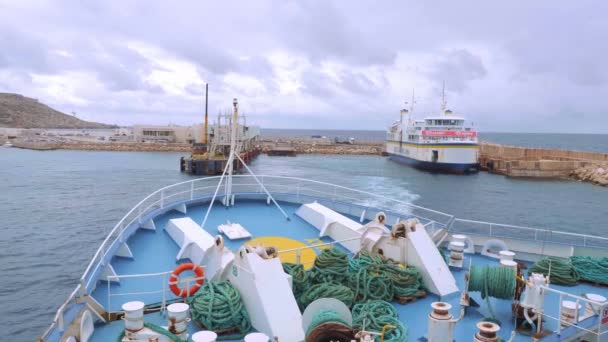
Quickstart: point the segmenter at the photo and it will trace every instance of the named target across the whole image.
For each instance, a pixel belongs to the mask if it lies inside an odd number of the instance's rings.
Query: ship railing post
[[[605,304],[600,307],[598,323],[597,329],[597,333],[598,337],[597,341],[600,342],[602,333],[602,320],[604,313],[608,311],[608,305]]]
[[[558,320],[557,333],[559,337],[561,335],[562,319],[562,309],[563,293],[560,293],[559,298],[559,305]]]
[[[59,313],[58,318],[58,322],[57,322],[59,330],[62,334],[65,331],[64,326],[64,315],[63,308]]]
[[[194,192],[194,181],[193,181],[189,184],[191,184],[190,191],[190,200],[193,200]]]
[[[111,285],[110,287],[111,282],[109,278],[107,282],[108,301],[107,317],[107,321],[110,322],[111,316]]]
[[[302,250],[301,249],[297,249],[296,252],[296,264],[301,264],[301,254]]]
[[[493,236],[493,224],[490,223],[490,231],[489,235],[492,236]]]
[[[161,312],[165,312],[164,311],[166,307],[166,294],[167,290],[166,288],[167,284],[166,277],[167,273],[163,273],[162,278],[162,295]]]
[[[84,276],[80,279],[80,285],[79,292],[80,296],[82,296],[86,295],[86,287],[85,283]]]
[[[264,178],[266,177],[262,176],[260,178],[260,186],[259,191],[260,193],[264,192],[263,188],[264,184]]]

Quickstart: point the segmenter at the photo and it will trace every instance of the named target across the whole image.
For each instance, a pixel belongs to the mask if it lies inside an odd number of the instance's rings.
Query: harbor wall
[[[190,144],[174,143],[113,142],[79,141],[75,140],[59,141],[46,141],[42,140],[36,141],[20,139],[16,139],[12,141],[14,147],[38,150],[52,150],[56,149],[79,150],[104,151],[130,151],[153,152],[191,152],[192,147]],[[376,143],[337,144],[330,140],[322,139],[292,138],[283,138],[279,139],[263,139],[259,141],[260,147],[262,153],[268,153],[277,144],[292,147],[296,154],[327,154],[350,155],[380,155],[384,150],[384,143]]]
[[[608,187],[608,154],[602,153],[565,150],[520,147],[487,143],[480,143],[479,160],[482,170],[514,177],[545,178],[554,178],[573,179],[590,182]]]

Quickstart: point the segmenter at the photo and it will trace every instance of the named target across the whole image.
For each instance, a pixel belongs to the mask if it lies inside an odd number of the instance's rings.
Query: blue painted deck
[[[227,209],[218,203],[213,209],[206,225],[211,236],[217,234],[216,227],[228,220],[242,224],[254,237],[271,236],[279,236],[291,238],[308,244],[318,238],[319,231],[294,214],[300,204],[286,203],[279,203],[292,220],[288,222],[273,205],[269,206],[260,201],[237,201],[236,206]],[[140,229],[127,241],[134,255],[134,259],[114,257],[111,263],[118,275],[165,272],[173,270],[178,263],[175,258],[179,250],[175,243],[165,231],[165,227],[169,219],[187,216],[176,211],[170,211],[155,218],[156,231]],[[404,305],[394,304],[402,321],[409,327],[409,341],[415,341],[426,335],[428,315],[431,303],[440,299],[431,295],[415,302]],[[479,309],[471,309],[457,326],[455,332],[456,341],[470,341],[476,330],[475,324],[485,316],[489,316],[486,301],[481,299],[478,293],[471,293],[472,298],[482,305]],[[121,280],[120,284],[110,284],[112,294],[148,291],[158,291],[163,288],[164,279],[157,277],[149,279],[138,278]],[[510,301],[491,299],[497,317],[503,324],[499,335],[507,340],[513,328]],[[124,327],[123,321],[116,321],[109,324],[97,326],[91,342],[114,341]],[[124,302],[135,300],[143,301],[147,304],[162,302],[162,293],[153,293],[144,295],[131,294],[112,298],[109,305],[112,311],[117,311]],[[577,295],[588,293],[598,293],[608,298],[608,288],[599,288],[582,284],[575,287],[551,286],[557,289]],[[108,307],[108,284],[100,281],[92,296],[104,306]],[[200,224],[207,208],[206,204],[188,207],[188,216]],[[551,316],[558,317],[558,295],[550,294],[546,298],[546,308]],[[474,265],[497,264],[497,260],[477,255],[467,255],[465,266],[472,257]],[[167,319],[159,313],[145,315],[146,321],[165,326]],[[459,316],[459,296],[454,296],[446,301],[453,305],[452,313],[455,317]],[[460,289],[464,288],[464,270],[452,270]],[[246,240],[231,241],[225,238],[225,245],[235,252]],[[545,329],[556,329],[556,322],[550,320],[545,323]],[[530,341],[529,337],[518,335],[515,341]],[[191,333],[197,331],[192,323],[189,328]],[[171,294],[166,299],[177,299]],[[324,238],[325,243],[331,241]]]

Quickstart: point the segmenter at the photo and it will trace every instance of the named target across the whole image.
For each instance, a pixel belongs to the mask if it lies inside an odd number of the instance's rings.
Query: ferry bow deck
[[[369,222],[378,211],[387,213],[387,223],[392,224],[399,219],[418,218],[430,234],[439,236],[441,232],[464,233],[473,238],[475,244],[493,238],[499,238],[507,243],[510,249],[523,249],[515,258],[530,265],[544,255],[584,255],[607,256],[608,240],[575,234],[557,233],[547,235],[546,231],[492,224],[488,232],[482,222],[459,220],[450,215],[375,195],[323,183],[291,178],[265,176],[259,178],[276,199],[290,220],[286,219],[254,180],[248,176],[233,176],[234,205],[226,207],[218,201],[212,208],[205,226],[211,236],[218,235],[217,227],[228,222],[239,223],[252,234],[252,239],[231,240],[224,238],[225,246],[235,253],[243,244],[275,246],[281,251],[290,250],[286,253],[279,253],[282,262],[296,262],[295,249],[300,249],[300,262],[311,266],[315,256],[334,241],[328,237],[319,238],[319,230],[294,213],[304,203],[316,201],[356,221]],[[131,301],[143,301],[148,305],[160,307],[179,300],[168,288],[169,275],[179,262],[175,259],[181,249],[166,231],[170,219],[188,217],[200,224],[203,220],[219,177],[214,177],[185,182],[159,190],[144,200],[120,221],[102,245],[84,274],[78,287],[58,312],[55,322],[43,336],[44,341],[64,341],[62,335],[73,334],[79,313],[85,305],[92,311],[98,311],[104,320],[113,313],[120,313],[122,304]],[[409,341],[415,341],[427,335],[427,323],[432,303],[440,300],[452,304],[451,312],[455,318],[460,315],[459,294],[442,297],[431,294],[408,304],[392,303],[399,314],[399,318],[409,329]],[[558,331],[561,299],[577,301],[567,295],[581,296],[586,293],[593,293],[608,297],[608,288],[580,283],[573,287],[551,285],[545,299],[545,330]],[[480,308],[468,308],[463,320],[456,324],[454,335],[455,341],[469,341],[478,330],[475,325],[490,314],[486,303],[477,292],[470,292],[471,297],[480,304]],[[490,298],[495,314],[502,324],[499,336],[508,341],[514,328],[510,301]],[[554,341],[568,340],[585,329],[596,332],[607,327],[600,325],[600,316],[594,316],[541,340]],[[98,319],[89,341],[115,341],[124,329],[125,321],[117,320],[105,323]],[[464,269],[450,268],[460,291],[466,288],[465,275],[469,264],[498,266],[498,260],[478,254],[465,254]],[[168,323],[166,311],[145,314],[145,321],[164,326]],[[514,341],[531,341],[529,336],[517,334]],[[190,335],[199,330],[194,323],[189,323],[188,328]],[[603,342],[608,336],[608,332],[601,336]],[[222,185],[220,195],[225,190]]]

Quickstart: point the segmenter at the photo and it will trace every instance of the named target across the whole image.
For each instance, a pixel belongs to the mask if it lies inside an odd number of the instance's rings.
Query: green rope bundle
[[[291,275],[293,284],[293,291],[296,298],[299,298],[304,291],[306,290],[309,284],[309,277],[308,273],[304,269],[303,264],[283,263],[283,269],[287,274]]]
[[[422,276],[417,268],[411,267],[401,268],[396,265],[387,265],[382,268],[385,273],[392,282],[393,284],[393,292],[395,297],[401,297],[418,296],[421,289],[425,289],[422,278]]]
[[[515,294],[516,285],[515,270],[509,267],[490,267],[488,266],[480,267],[473,265],[470,270],[469,285],[469,291],[480,292],[482,299],[489,297],[504,299],[512,299]]]
[[[299,303],[302,309],[304,309],[312,302],[320,298],[334,298],[341,301],[350,308],[353,304],[354,298],[354,293],[350,288],[340,284],[332,283],[324,283],[322,284],[317,284],[310,287],[302,293],[299,299]]]
[[[313,268],[309,272],[309,276],[312,283],[319,283],[330,282],[345,283],[347,279],[348,263],[348,255],[337,248],[333,247],[324,250],[316,257]]]
[[[316,313],[313,317],[311,322],[305,334],[308,335],[314,330],[318,327],[323,324],[330,323],[334,323],[342,325],[346,327],[351,328],[350,324],[343,320],[336,311],[330,310],[321,310]]]
[[[482,299],[485,299],[491,315],[490,317],[485,317],[484,321],[492,322],[501,325],[501,322],[497,319],[489,298],[492,297],[502,299],[514,299],[516,288],[516,271],[509,267],[490,267],[488,266],[480,267],[472,265],[469,275],[469,291],[480,292]]]
[[[358,271],[350,274],[349,279],[349,286],[353,289],[355,301],[360,302],[371,300],[385,300],[390,301],[393,297],[393,284],[391,280],[384,271],[383,265],[372,264],[362,267],[358,267]]]
[[[571,286],[575,286],[580,278],[579,274],[569,259],[563,259],[555,257],[549,257],[539,261],[531,267],[528,271],[529,274],[534,273],[540,273],[546,276],[548,275],[550,269],[550,282],[560,285]]]
[[[364,329],[367,331],[381,332],[385,325],[391,325],[395,327],[387,329],[384,338],[384,342],[406,342],[408,338],[408,328],[398,319],[398,315],[394,307],[388,302],[379,300],[375,300],[355,305],[352,310],[353,320],[353,327],[360,330]],[[379,337],[375,336],[375,341],[379,341]]]
[[[572,264],[576,271],[579,275],[581,280],[589,281],[590,282],[608,285],[608,257],[598,258],[579,256],[574,256],[570,258]],[[553,279],[553,275],[551,278]]]
[[[203,286],[190,301],[193,320],[203,325],[206,329],[215,331],[224,330],[237,329],[240,335],[221,336],[217,339],[240,339],[251,330],[251,323],[247,312],[243,305],[240,294],[229,282],[207,282]]]

